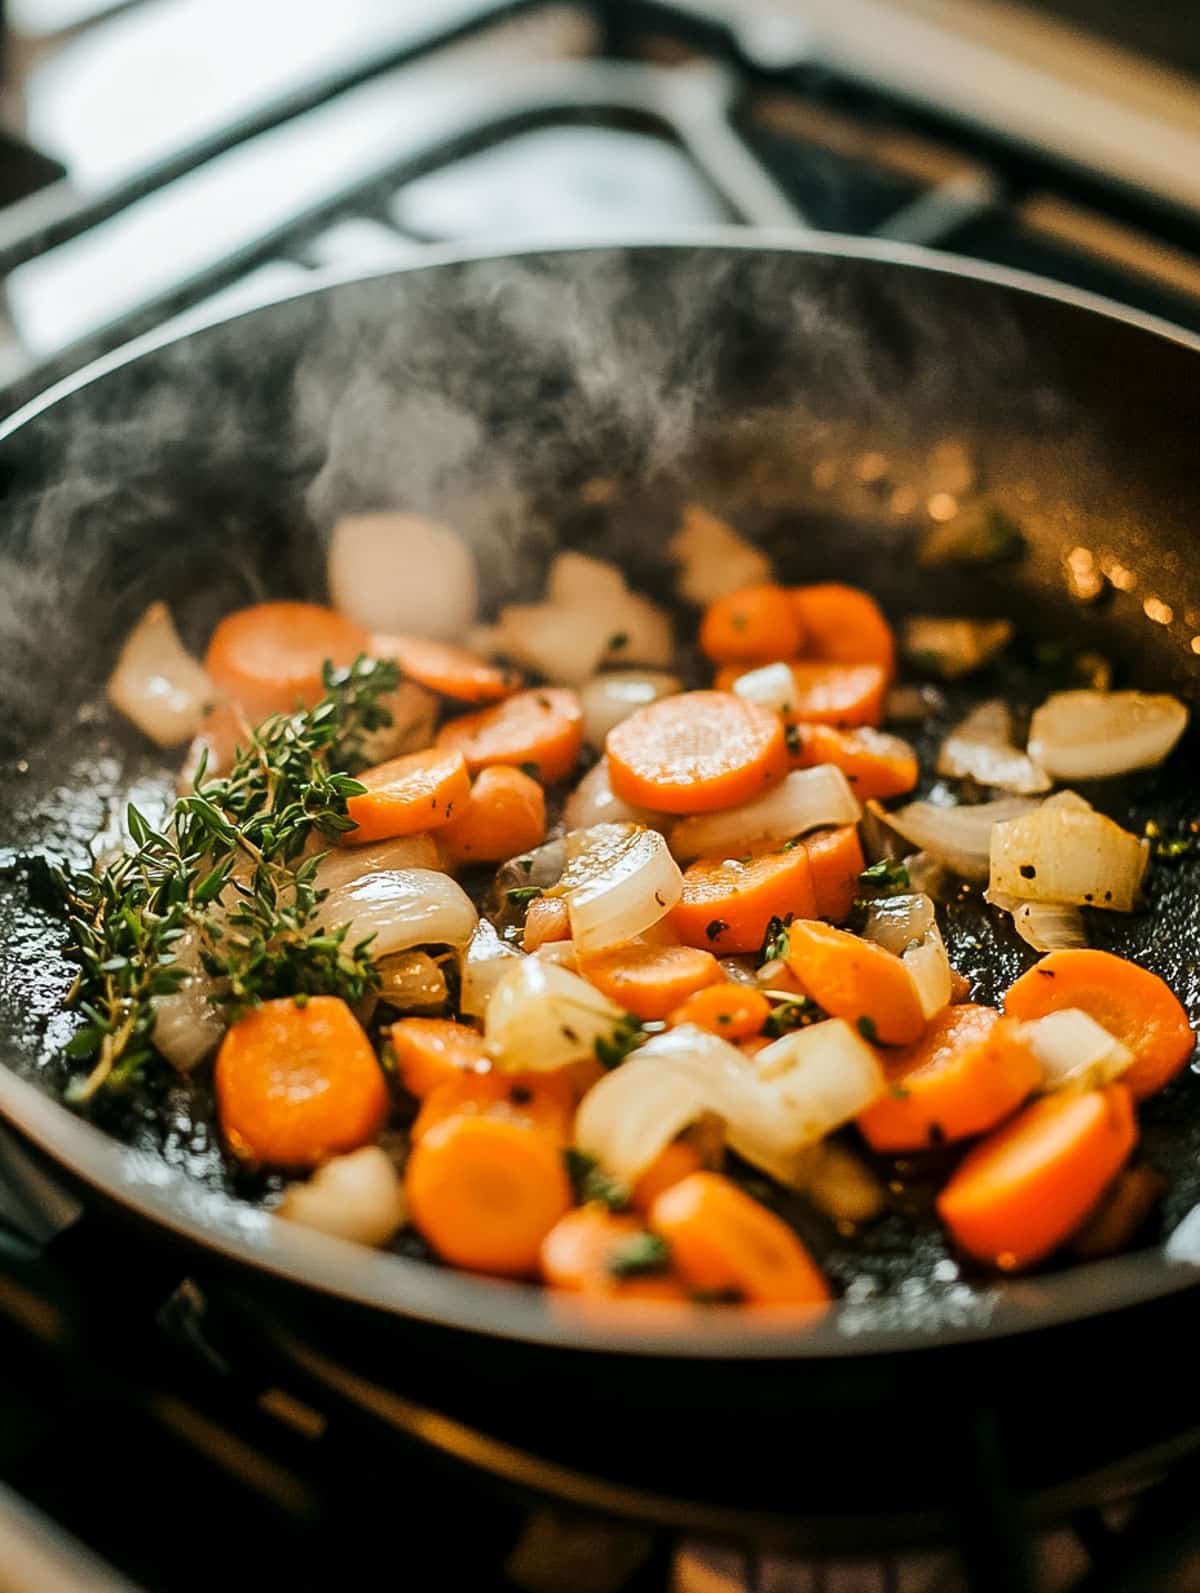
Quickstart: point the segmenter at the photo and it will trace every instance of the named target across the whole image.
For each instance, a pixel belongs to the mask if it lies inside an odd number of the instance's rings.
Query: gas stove
[[[150,331],[204,321],[343,274],[417,263],[430,248],[639,236],[717,223],[862,234],[944,249],[1053,276],[1200,329],[1200,84],[1116,48],[1113,37],[1200,72],[1200,39],[1129,38],[1128,15],[1113,6],[1106,41],[985,0],[627,0],[605,5],[487,0],[258,1],[214,0],[8,0],[11,131],[0,184],[0,381],[7,410],[83,363]],[[963,1411],[941,1412],[960,1487],[886,1510],[874,1494],[835,1517],[801,1498],[791,1510],[756,1511],[678,1475],[631,1474],[588,1431],[523,1421],[519,1388],[470,1401],[412,1345],[348,1344],[293,1298],[250,1295],[241,1279],[197,1273],[149,1235],[109,1225],[0,1131],[0,1588],[248,1588],[272,1579],[304,1590],[391,1567],[410,1584],[578,1593],[948,1593],[968,1589],[1200,1588],[1194,1504],[1200,1418],[1183,1385],[1173,1409],[1148,1399],[1144,1419],[1091,1454],[1059,1443],[1034,1483],[1013,1473],[1003,1416],[980,1396]],[[1057,11],[1095,22],[1082,0]]]

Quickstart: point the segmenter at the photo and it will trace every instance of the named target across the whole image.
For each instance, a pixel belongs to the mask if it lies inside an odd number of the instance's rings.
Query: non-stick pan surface
[[[281,1223],[233,1195],[209,1120],[184,1086],[136,1092],[84,1121],[62,1105],[61,928],[45,904],[37,856],[82,858],[131,793],[152,809],[171,772],[103,708],[101,687],[119,638],[149,599],[165,596],[195,646],[223,610],[261,595],[321,592],[322,540],[341,512],[395,506],[439,515],[473,542],[489,607],[536,591],[549,555],[568,544],[619,560],[647,590],[671,591],[666,543],[684,502],[701,502],[768,546],[789,579],[853,578],[872,588],[891,610],[1007,615],[1022,628],[1011,668],[984,685],[1030,705],[1049,688],[1031,638],[1104,651],[1127,681],[1195,696],[1200,579],[1194,539],[1200,520],[1200,343],[1182,332],[1049,284],[911,250],[821,238],[819,246],[738,232],[672,242],[441,260],[407,272],[338,283],[171,341],[151,340],[70,380],[0,431],[0,1068],[0,1112],[82,1184],[184,1240],[339,1298],[433,1324],[562,1346],[725,1357],[836,1356],[1007,1334],[1150,1300],[1193,1286],[1188,1213],[1200,1200],[1200,1087],[1190,1071],[1143,1113],[1144,1144],[1172,1183],[1158,1240],[1131,1256],[1000,1285],[961,1273],[921,1212],[889,1216],[861,1254],[829,1234],[816,1236],[846,1297],[821,1323],[800,1327],[731,1310],[691,1314],[685,1327],[639,1313],[582,1311],[533,1289],[463,1277],[403,1256],[357,1250]],[[1094,915],[1093,941],[1145,960],[1200,1014],[1200,869],[1156,870],[1149,910],[1130,922]],[[923,567],[914,550],[947,494],[997,505],[1023,528],[1026,556],[998,566]],[[949,909],[951,954],[983,1000],[995,999],[1029,956],[977,902]],[[1187,742],[1162,773],[1094,789],[1096,803],[1126,823],[1195,817],[1196,749]]]

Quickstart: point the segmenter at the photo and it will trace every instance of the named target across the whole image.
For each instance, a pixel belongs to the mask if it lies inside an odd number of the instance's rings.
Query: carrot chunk
[[[704,1160],[695,1146],[685,1139],[677,1139],[667,1146],[644,1171],[637,1180],[631,1192],[631,1203],[638,1212],[648,1213],[659,1195],[691,1175],[704,1169]]]
[[[906,793],[916,788],[919,772],[917,756],[913,748],[900,738],[865,726],[849,730],[840,730],[831,725],[797,725],[793,729],[791,758],[793,767],[802,768],[830,763],[841,769],[860,800],[882,799]]]
[[[409,1093],[423,1099],[440,1085],[458,1078],[463,1072],[482,1072],[488,1067],[482,1037],[475,1029],[447,1019],[415,1017],[402,1018],[391,1026],[390,1037],[401,1081]]]
[[[834,582],[792,588],[790,595],[794,611],[806,635],[806,642],[802,650],[805,656],[837,663],[879,665],[890,678],[895,668],[895,642],[893,632],[877,603],[865,591]]]
[[[792,690],[785,717],[793,726],[821,724],[839,727],[878,726],[882,718],[884,692],[888,679],[881,667],[871,664],[848,664],[800,659],[788,661],[792,677]],[[743,666],[725,666],[717,671],[714,684],[718,691],[731,691],[734,683],[744,671]]]
[[[539,845],[545,837],[546,821],[545,795],[541,784],[520,770],[500,764],[483,769],[473,783],[465,803],[442,829],[439,837],[452,863],[499,863]]]
[[[1131,1094],[1120,1082],[1099,1091],[1053,1093],[1034,1102],[970,1152],[937,1198],[938,1212],[959,1248],[976,1259],[1007,1271],[1026,1267],[1046,1257],[1071,1235],[1097,1203],[1130,1154],[1137,1137]]]
[[[469,704],[493,703],[509,696],[517,689],[519,682],[514,673],[493,665],[466,649],[421,637],[378,634],[371,637],[371,656],[394,660],[406,677],[436,693]]]
[[[329,1157],[369,1144],[379,1134],[389,1110],[386,1082],[369,1040],[344,1001],[333,996],[313,996],[300,1003],[289,996],[264,1002],[228,1029],[215,1063],[214,1085],[222,1131],[234,1154],[248,1161],[288,1168],[312,1167]]]
[[[625,1271],[623,1263],[639,1240],[647,1237],[642,1221],[632,1214],[611,1212],[600,1204],[589,1204],[566,1213],[545,1237],[540,1250],[541,1279],[550,1286],[583,1294],[659,1300],[686,1300],[686,1292],[665,1261],[662,1270]]]
[[[215,628],[205,658],[205,668],[216,685],[239,705],[253,724],[273,713],[292,713],[298,705],[311,706],[323,696],[322,667],[326,661],[345,667],[370,649],[369,633],[344,616],[320,604],[280,601],[257,604],[226,616]]]
[[[884,1059],[889,1090],[858,1119],[858,1127],[873,1149],[884,1151],[914,1150],[983,1133],[1001,1123],[1037,1087],[1042,1073],[1033,1057],[1022,1048],[997,1044],[996,1031],[999,1014],[991,1008],[966,1003],[946,1008],[931,1019],[921,1039]]]
[[[434,1125],[414,1147],[406,1172],[405,1188],[413,1224],[443,1260],[461,1268],[506,1277],[524,1277],[536,1274],[542,1242],[571,1205],[571,1187],[557,1146],[523,1122],[502,1117],[456,1114]]]
[[[687,945],[656,944],[641,937],[579,958],[580,973],[605,995],[643,1021],[659,1021],[696,990],[721,980],[721,969],[710,952]]]
[[[547,943],[570,939],[569,911],[565,900],[561,898],[541,897],[531,902],[526,910],[522,944],[525,951],[530,953]]]
[[[1013,984],[1005,999],[1005,1011],[1019,1020],[1031,1020],[1065,1008],[1080,1008],[1133,1052],[1135,1060],[1122,1079],[1138,1100],[1157,1092],[1186,1065],[1194,1050],[1195,1038],[1186,1011],[1162,979],[1138,965],[1106,952],[1092,949],[1070,949],[1051,952]]]
[[[770,1003],[762,993],[750,986],[730,981],[711,985],[692,994],[671,1012],[668,1020],[672,1026],[691,1024],[721,1036],[733,1043],[759,1035],[770,1012]]]
[[[546,785],[564,778],[573,770],[582,744],[582,710],[577,693],[565,688],[544,687],[519,692],[493,707],[448,721],[437,734],[438,745],[460,749],[472,775],[491,765],[516,766]]]
[[[788,930],[790,966],[810,996],[831,1016],[843,1018],[857,1026],[866,1037],[885,1044],[908,1045],[920,1038],[925,1026],[917,988],[910,972],[899,957],[884,948],[838,928],[815,922],[796,922]]]
[[[357,827],[342,838],[351,845],[408,835],[444,826],[467,803],[472,789],[462,754],[454,749],[430,748],[406,754],[364,771],[357,777],[367,791],[347,798],[347,813]]]
[[[668,1241],[676,1268],[694,1289],[716,1294],[730,1293],[754,1305],[823,1305],[830,1297],[824,1278],[799,1239],[784,1222],[719,1173],[697,1172],[670,1187],[654,1201],[650,1214],[651,1227]]]
[[[632,714],[608,733],[607,748],[610,782],[614,793],[626,802],[660,812],[681,813],[705,812],[742,803],[781,779],[786,771],[787,754],[780,717],[729,692],[696,691],[665,698]]]
[[[701,623],[699,640],[703,651],[716,663],[754,664],[788,659],[800,653],[804,632],[795,607],[787,591],[779,586],[767,584],[743,589],[718,598],[708,606]]]
[[[559,1072],[502,1073],[498,1071],[460,1071],[435,1086],[425,1097],[410,1134],[414,1144],[419,1143],[434,1126],[454,1116],[482,1116],[503,1118],[533,1129],[560,1147],[569,1139],[576,1100],[570,1081]]]
[[[815,910],[813,916],[840,924],[847,918],[859,893],[859,877],[866,866],[856,825],[848,825],[814,833],[805,838],[804,844],[809,860],[815,897]]]
[[[684,943],[728,954],[756,952],[762,945],[770,920],[790,915],[806,919],[815,915],[816,903],[808,854],[802,845],[787,851],[763,854],[745,859],[700,859],[690,865],[684,874],[682,896],[671,912],[671,924]]]

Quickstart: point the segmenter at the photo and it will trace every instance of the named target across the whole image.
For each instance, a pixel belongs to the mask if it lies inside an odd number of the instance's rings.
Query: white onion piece
[[[370,955],[377,960],[419,945],[447,945],[460,949],[467,947],[479,918],[469,897],[448,875],[425,868],[384,869],[357,877],[332,889],[317,911],[317,923],[328,930],[348,924],[347,943],[350,947],[372,935]]]
[[[913,617],[905,622],[903,637],[904,650],[909,657],[928,665],[944,679],[954,679],[980,668],[1004,648],[1012,637],[1014,626],[1007,620],[986,621],[963,618]]]
[[[422,516],[386,510],[342,517],[333,528],[328,559],[328,580],[334,606],[368,630],[425,637],[445,641],[458,641],[474,623],[479,598],[475,557],[465,540],[453,529]]]
[[[725,978],[729,982],[757,988],[758,980],[752,959],[744,957],[729,957],[719,960],[719,965]]]
[[[539,958],[525,957],[505,970],[495,986],[487,1006],[484,1031],[487,1049],[497,1066],[507,1071],[551,1071],[595,1055],[596,1040],[609,1038],[626,1014],[592,985],[565,968]]]
[[[184,649],[166,603],[152,602],[124,642],[106,689],[110,703],[158,746],[171,747],[197,735],[206,707],[216,699],[217,690],[199,662]]]
[[[336,847],[319,837],[319,851],[329,847],[317,868],[315,883],[318,889],[336,890],[367,874],[404,869],[439,870],[441,865],[439,849],[432,835],[420,833],[356,847]]]
[[[388,1155],[379,1146],[368,1146],[330,1160],[317,1169],[309,1180],[289,1185],[276,1212],[280,1217],[327,1234],[364,1245],[381,1246],[387,1244],[407,1219],[407,1209],[402,1181]]]
[[[606,1074],[584,1095],[575,1118],[575,1144],[626,1185],[630,1187],[672,1141],[711,1110],[711,1100],[724,1096],[713,1077],[714,1065],[709,1059],[709,1049],[699,1041],[691,1052],[659,1054],[664,1040],[678,1043],[682,1029],[694,1033],[687,1025],[651,1040],[618,1068]],[[749,1073],[742,1055],[715,1036],[707,1037],[734,1054],[716,1067]],[[742,1090],[751,1088],[748,1076],[741,1083]]]
[[[923,851],[911,854],[903,860],[908,873],[910,886],[913,891],[926,895],[935,900],[945,900],[951,891],[952,873],[940,862]]]
[[[410,950],[382,960],[377,964],[380,979],[379,998],[402,1011],[439,1009],[448,1002],[448,989],[442,966],[424,951]]]
[[[918,944],[904,951],[901,958],[912,976],[921,1006],[923,1017],[928,1020],[951,1003],[954,989],[954,977],[940,929],[935,923]]]
[[[667,696],[678,693],[681,689],[680,677],[663,671],[625,670],[596,675],[580,688],[585,741],[594,748],[602,749],[609,731],[637,710]]]
[[[578,955],[573,940],[566,939],[544,942],[529,955],[542,961],[566,968],[572,972],[578,972]]]
[[[180,1072],[188,1072],[215,1050],[226,1029],[225,1019],[212,1001],[220,987],[203,969],[200,953],[200,938],[196,930],[188,930],[174,945],[174,965],[187,970],[186,977],[173,993],[151,998],[154,1017],[152,1037],[155,1048]]]
[[[1014,927],[1022,940],[1039,952],[1086,947],[1088,943],[1080,909],[1075,906],[1024,900],[989,890],[985,897],[991,904],[1011,915]]]
[[[467,1016],[484,1017],[494,989],[503,976],[524,954],[516,947],[504,941],[488,918],[479,918],[461,963],[460,1009]]]
[[[1077,1085],[1100,1087],[1115,1080],[1133,1064],[1133,1052],[1082,1010],[1070,1008],[1056,1011],[1036,1020],[1018,1024],[1015,1031],[1017,1038],[1033,1055],[1043,1070],[1043,1088],[1048,1090]]]
[[[586,774],[568,798],[563,811],[563,820],[569,830],[584,829],[600,823],[636,824],[655,827],[659,821],[649,811],[627,804],[612,791],[607,758],[602,759]]]
[[[1145,694],[1134,691],[1109,692],[1078,690],[1054,694],[1033,715],[1029,740],[1029,754],[1057,779],[1082,780],[1103,778],[1158,765],[1169,755],[1186,728],[1189,710],[1178,699],[1164,694]]]
[[[1092,809],[1047,803],[1035,812],[996,825],[991,833],[990,888],[993,892],[1034,901],[1093,906],[1121,912],[1134,910],[1149,857],[1148,844]]]
[[[732,690],[740,696],[772,711],[781,713],[790,710],[795,696],[795,679],[788,664],[777,662],[751,670],[735,679]]]
[[[594,675],[604,655],[613,632],[605,615],[543,603],[506,606],[499,616],[499,651],[519,665],[544,676],[552,683],[578,687]]]
[[[850,1149],[831,1140],[824,1140],[812,1146],[797,1160],[793,1186],[815,1206],[836,1222],[864,1223],[879,1215],[887,1203],[883,1186],[863,1160]]]
[[[669,838],[672,852],[683,861],[702,856],[715,857],[739,856],[758,842],[786,840],[820,827],[856,823],[863,812],[843,772],[831,764],[790,772],[779,785],[739,807],[685,817],[672,826]]]
[[[982,882],[988,878],[991,837],[994,826],[1032,811],[1038,806],[1031,799],[1008,797],[987,803],[946,807],[927,801],[916,801],[894,811],[885,811],[872,804],[872,809],[884,824],[894,830],[909,843],[968,880]]]
[[[581,951],[589,951],[632,939],[663,919],[682,895],[682,875],[661,833],[631,824],[601,824],[567,835],[567,863],[555,892],[566,898],[573,940]]]
[[[620,601],[628,591],[624,575],[616,564],[573,550],[564,550],[555,556],[548,572],[545,593],[546,601],[562,608],[583,607]]]
[[[1047,792],[1053,784],[1045,771],[1032,758],[1012,745],[1012,714],[1004,702],[994,700],[978,705],[946,738],[940,750],[936,767],[939,774],[955,778],[970,778],[981,784],[1023,795]]]
[[[830,1019],[784,1035],[757,1054],[752,1064],[760,1085],[768,1091],[776,1111],[790,1119],[789,1137],[796,1143],[811,1144],[858,1115],[884,1091],[885,1081],[880,1061],[871,1046],[843,1019]]]
[[[924,893],[911,893],[873,900],[867,906],[863,936],[899,957],[913,942],[922,940],[936,924],[936,914],[933,901]]]
[[[668,552],[681,566],[678,582],[680,594],[690,602],[702,607],[729,593],[771,581],[774,573],[770,558],[721,520],[699,505],[688,505],[683,512],[681,525],[668,544]]]
[[[359,750],[367,765],[372,766],[407,753],[422,750],[432,744],[437,720],[437,702],[434,695],[412,681],[401,681],[396,690],[380,697],[380,705],[392,715],[392,723],[365,734],[361,740]]]

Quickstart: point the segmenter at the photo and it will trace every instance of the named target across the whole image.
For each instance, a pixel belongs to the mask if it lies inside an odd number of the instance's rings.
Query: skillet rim
[[[927,1321],[895,1325],[896,1302],[838,1302],[816,1321],[787,1313],[728,1311],[690,1314],[683,1323],[671,1308],[576,1302],[535,1286],[478,1278],[319,1235],[202,1185],[148,1153],[139,1152],[70,1112],[69,1107],[0,1065],[0,1116],[81,1182],[134,1215],[230,1260],[351,1303],[432,1325],[562,1349],[692,1358],[762,1360],[888,1355],[950,1345],[991,1342],[1122,1311],[1197,1287],[1200,1267],[1160,1247],[972,1292],[971,1299],[926,1300]],[[134,361],[205,332],[345,284],[486,261],[598,252],[732,250],[859,260],[981,283],[1094,314],[1200,354],[1200,335],[1117,301],[1028,273],[922,247],[844,235],[730,225],[656,230],[629,238],[592,237],[554,242],[515,239],[490,247],[435,246],[408,262],[383,268],[319,272],[296,289],[230,313],[193,311],[104,355],[53,384],[0,422],[0,445],[68,397]]]

